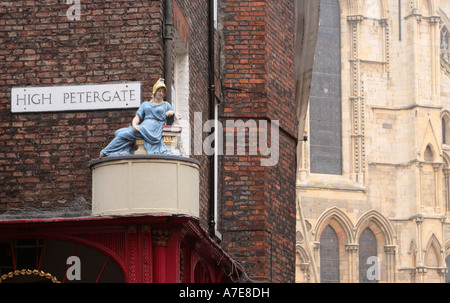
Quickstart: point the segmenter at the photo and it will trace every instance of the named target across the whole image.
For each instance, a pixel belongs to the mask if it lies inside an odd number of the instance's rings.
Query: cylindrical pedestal
[[[91,162],[92,174],[92,215],[119,215],[142,214],[182,214],[199,218],[199,163],[192,159],[174,156],[154,155],[132,155],[128,156],[107,157]]]

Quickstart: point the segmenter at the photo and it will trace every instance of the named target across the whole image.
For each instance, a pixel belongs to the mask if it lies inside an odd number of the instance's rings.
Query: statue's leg
[[[140,126],[140,132],[143,137],[145,141],[144,146],[148,154],[162,154],[168,150],[163,141],[162,135],[163,129],[163,122],[152,120]]]
[[[133,128],[131,127],[119,129],[115,134],[115,138],[109,143],[107,147],[100,152],[105,156],[116,155],[126,155],[134,153],[134,142],[138,139],[142,139],[142,136],[138,133],[134,132]]]

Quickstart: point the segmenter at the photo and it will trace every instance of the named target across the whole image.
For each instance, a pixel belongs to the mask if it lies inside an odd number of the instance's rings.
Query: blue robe
[[[160,154],[181,156],[181,154],[172,151],[165,145],[162,137],[163,127],[166,117],[166,112],[174,109],[169,103],[165,102],[156,105],[149,101],[147,101],[142,103],[136,114],[138,115],[140,119],[139,132],[135,132],[131,126],[117,130],[115,134],[115,137],[106,148],[102,150],[102,153],[107,156],[127,155],[134,154],[135,148],[134,144],[136,140],[144,140],[144,146],[148,154]]]

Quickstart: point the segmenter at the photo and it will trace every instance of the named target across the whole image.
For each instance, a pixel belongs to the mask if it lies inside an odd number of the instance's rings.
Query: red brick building
[[[21,276],[20,270],[32,270],[30,276],[38,276],[42,269],[48,280],[68,281],[66,258],[72,255],[86,255],[94,263],[87,275],[91,281],[154,282],[215,282],[244,281],[293,282],[295,274],[295,183],[297,128],[294,64],[295,23],[294,2],[285,0],[247,1],[222,0],[216,6],[213,1],[162,0],[141,1],[65,1],[5,0],[0,6],[0,275]],[[136,108],[80,110],[49,110],[12,112],[12,89],[26,87],[59,87],[136,82],[141,84],[142,101],[151,99],[152,85],[161,77],[165,79],[169,90],[167,98],[184,117],[183,146],[198,167],[198,217],[176,213],[162,214],[92,215],[93,179],[91,165],[118,129],[130,125]],[[272,165],[262,167],[261,160],[269,157],[256,147],[256,153],[238,154],[238,142],[234,152],[217,157],[195,152],[194,133],[201,133],[203,141],[210,133],[199,129],[194,120],[195,113],[201,113],[202,124],[217,117],[224,126],[229,121],[279,122],[278,158]],[[267,127],[265,132],[270,140],[273,131]],[[255,148],[248,139],[244,146]],[[237,131],[224,128],[230,135]]]
[[[250,1],[222,1],[223,43],[223,51],[222,90],[224,98],[222,116],[223,120],[264,121],[279,120],[279,159],[276,165],[265,167],[261,166],[261,153],[251,156],[224,155],[223,159],[222,202],[222,232],[231,254],[244,264],[252,278],[265,281],[282,282],[292,281],[294,274],[292,267],[295,261],[292,257],[295,239],[295,174],[297,131],[297,122],[295,106],[294,51],[295,18],[293,1],[269,1],[256,2]],[[272,130],[268,129],[269,137]]]

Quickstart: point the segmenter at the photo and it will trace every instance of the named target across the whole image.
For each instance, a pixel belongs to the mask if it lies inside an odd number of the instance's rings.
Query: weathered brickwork
[[[159,77],[164,77],[164,62],[168,57],[164,52],[164,0],[135,1],[126,0],[108,1],[81,1],[81,20],[69,20],[66,14],[70,6],[65,1],[7,0],[0,2],[0,122],[0,214],[13,213],[36,216],[46,210],[45,216],[89,214],[91,198],[91,172],[88,165],[112,139],[116,130],[129,125],[136,110],[116,110],[51,112],[11,114],[11,88],[23,86],[48,86],[140,81],[142,85],[142,100],[149,100],[152,86]],[[234,154],[221,156],[220,175],[220,214],[218,229],[223,235],[222,245],[230,255],[242,264],[251,279],[262,281],[293,282],[295,266],[295,186],[297,127],[294,99],[293,57],[294,43],[294,10],[292,0],[240,1],[225,0],[220,2],[218,31],[216,35],[216,95],[222,103],[220,107],[221,120],[266,121],[270,127],[272,120],[279,120],[280,134],[276,140],[279,156],[273,166],[261,166],[261,160],[269,157],[261,155],[259,148],[246,141],[247,154],[237,155],[238,143]],[[179,9],[175,29],[183,30],[181,39],[188,51],[189,61],[189,107],[191,135],[203,133],[203,140],[211,134],[195,129],[194,113],[202,113],[203,123],[210,119],[208,36],[208,1],[173,0]],[[208,229],[210,197],[210,157],[204,153],[195,156],[193,139],[191,145],[191,156],[200,162],[200,224]],[[268,140],[270,146],[272,131],[267,128]],[[248,148],[258,153],[249,156]],[[30,210],[26,214],[17,210]]]
[[[0,208],[2,212],[12,209],[27,207],[52,211],[71,205],[76,201],[84,208],[89,207],[91,196],[91,174],[88,163],[98,157],[99,152],[113,137],[117,129],[130,125],[135,110],[123,110],[12,114],[10,108],[10,91],[12,87],[25,86],[42,86],[105,83],[128,81],[140,81],[142,85],[142,100],[149,100],[152,86],[159,77],[164,77],[164,42],[163,38],[164,8],[163,1],[90,1],[81,3],[81,19],[70,21],[67,17],[68,5],[63,1],[2,1],[0,8],[0,114]],[[176,1],[188,22],[191,72],[194,76],[190,82],[191,112],[208,112],[208,85],[207,1],[196,1],[194,5],[187,1]],[[205,226],[209,197],[209,164],[207,156],[200,156],[196,159],[201,162],[201,212]]]
[[[0,138],[1,178],[0,209],[5,210],[26,205],[32,207],[58,207],[75,200],[90,201],[90,172],[88,166],[89,161],[97,157],[100,150],[111,139],[116,129],[129,125],[134,111],[110,111],[18,114],[12,114],[10,110],[10,88],[18,86],[26,86],[79,84],[129,81],[143,81],[143,98],[149,98],[152,84],[162,73],[161,41],[162,11],[159,1],[138,2],[124,1],[107,2],[95,0],[81,5],[81,21],[69,21],[66,15],[69,6],[57,1],[2,1],[0,8],[0,39],[2,47],[0,51]]]
[[[223,157],[222,214],[220,229],[224,236],[224,245],[232,255],[243,265],[251,279],[263,281],[286,282],[293,281],[295,221],[295,176],[296,128],[297,124],[294,108],[294,80],[289,66],[293,67],[293,30],[294,26],[293,5],[290,1],[222,1],[223,48],[222,57],[222,79],[224,98],[222,120],[265,121],[279,120],[280,128],[280,136],[276,139],[281,155],[274,166],[262,166],[258,146],[251,145],[247,137],[245,155],[239,155],[236,144],[234,156],[227,154]],[[236,132],[226,129],[227,134],[236,138]],[[250,151],[257,151],[257,155],[252,155]]]
[[[227,105],[224,109],[224,116],[233,116],[240,115],[246,117],[262,117],[267,112],[267,108],[265,94],[265,50],[264,46],[265,40],[265,3],[262,1],[258,2],[254,1],[222,1],[222,5],[223,19],[222,18],[223,29],[222,33],[224,41],[223,62],[224,71],[223,76],[223,88],[226,95],[226,101]]]
[[[209,119],[209,100],[208,81],[209,77],[208,44],[208,0],[197,1],[180,0],[177,1],[179,8],[187,22],[189,29],[189,38],[188,42],[190,78],[189,84],[190,86],[190,100],[189,104],[191,129],[191,134],[194,134],[194,112],[202,113],[203,123]],[[209,185],[211,181],[209,172],[210,168],[210,161],[208,156],[204,152],[200,155],[195,155],[191,152],[191,156],[200,162],[200,209],[202,224],[206,229],[209,212],[209,202],[210,198]],[[203,133],[203,140],[210,134]],[[191,151],[193,151],[193,146],[194,142],[191,139]],[[198,130],[197,134],[202,133],[202,130]]]
[[[276,120],[280,120],[280,128],[284,130],[288,136],[290,135],[296,137],[298,129],[298,122],[296,118],[296,104],[294,101],[295,84],[294,69],[294,35],[293,26],[295,18],[294,13],[294,3],[291,1],[268,1],[266,11],[266,38],[265,42],[266,48],[266,80],[267,96],[270,101],[268,104],[268,115],[270,119]]]

